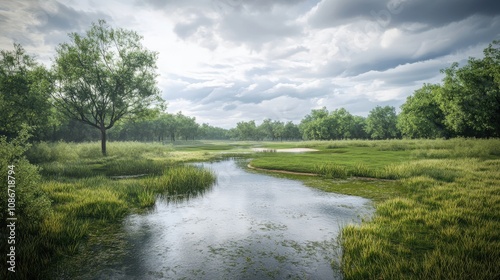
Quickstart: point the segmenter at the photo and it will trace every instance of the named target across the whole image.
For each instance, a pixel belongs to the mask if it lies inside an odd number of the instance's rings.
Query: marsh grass
[[[201,194],[206,191],[207,187],[213,185],[216,181],[215,175],[212,171],[203,169],[201,167],[189,166],[177,166],[166,169],[161,176],[146,178],[143,183],[145,189],[158,194],[163,198],[172,199],[182,197],[192,197]]]
[[[323,174],[324,178],[297,176],[293,177],[322,190],[373,198],[376,208],[375,216],[359,225],[349,225],[344,228],[340,237],[343,253],[340,263],[332,264],[341,268],[346,279],[496,279],[500,274],[500,163],[500,139],[461,139],[439,140],[398,140],[376,141],[346,140],[341,141],[272,143],[232,143],[214,142],[204,151],[205,142],[169,145],[128,142],[109,144],[109,157],[101,157],[98,143],[41,143],[32,147],[27,156],[41,166],[44,180],[40,186],[52,201],[52,211],[44,220],[39,234],[21,247],[20,255],[30,256],[30,260],[22,260],[27,267],[32,263],[44,267],[54,261],[53,255],[60,260],[86,252],[90,242],[102,242],[96,237],[107,233],[105,227],[118,223],[128,213],[150,209],[159,197],[173,201],[201,193],[216,181],[212,173],[194,166],[178,166],[178,163],[215,159],[247,152],[255,145],[272,148],[309,147],[320,152],[297,154],[275,153],[252,153],[252,165],[256,167]],[[108,177],[116,175],[130,175],[147,172],[147,177],[114,180]],[[356,177],[369,177],[364,182]]]
[[[322,152],[309,155],[287,155],[280,158],[273,155],[259,155],[251,164],[256,167],[289,170],[312,170],[329,179],[296,177],[309,185],[323,190],[363,196],[375,200],[376,212],[372,219],[364,222],[360,225],[348,225],[343,229],[340,237],[343,253],[340,264],[333,262],[332,266],[341,268],[346,279],[497,279],[500,275],[500,167],[500,139],[467,139],[459,138],[447,140],[405,140],[308,142],[308,147],[318,149]],[[394,181],[375,180],[362,181],[349,178],[354,176],[390,179]],[[390,155],[390,160],[386,160],[385,155]]]
[[[34,266],[43,267],[50,263],[80,254],[85,248],[98,244],[89,244],[89,236],[102,231],[110,225],[119,224],[128,213],[144,211],[154,206],[158,197],[182,196],[191,197],[201,193],[215,182],[215,176],[211,171],[191,166],[179,165],[190,160],[209,159],[216,156],[207,153],[202,157],[200,152],[189,156],[171,156],[175,151],[172,145],[151,144],[131,142],[110,143],[107,157],[101,156],[99,143],[59,143],[37,143],[27,153],[27,157],[40,166],[43,179],[40,187],[52,201],[52,210],[44,219],[36,239],[29,243],[23,244],[23,251],[31,256]],[[55,267],[50,267],[37,276],[49,278],[54,276],[48,271]],[[147,175],[137,178],[113,179],[122,175]]]

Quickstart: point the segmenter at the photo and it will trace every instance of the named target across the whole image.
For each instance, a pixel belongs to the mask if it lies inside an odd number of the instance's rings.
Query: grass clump
[[[144,188],[155,193],[159,193],[162,197],[171,198],[182,196],[185,197],[190,197],[201,194],[206,190],[207,186],[215,184],[216,178],[212,171],[193,166],[178,166],[169,168],[160,176],[148,178],[144,180]]]
[[[347,168],[343,166],[329,163],[331,164],[321,164],[316,166],[315,169],[315,173],[322,175],[323,177],[331,179],[334,178],[344,179],[348,177],[349,173]]]

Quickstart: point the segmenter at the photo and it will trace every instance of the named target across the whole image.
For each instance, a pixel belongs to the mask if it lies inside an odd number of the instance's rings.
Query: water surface
[[[235,160],[202,164],[216,173],[219,182],[202,196],[179,202],[158,201],[152,213],[129,216],[124,223],[130,245],[123,262],[119,266],[103,270],[97,278],[106,279],[340,279],[340,272],[332,269],[331,260],[338,260],[340,253],[337,238],[341,227],[349,223],[357,223],[372,211],[369,200],[358,197],[340,195],[319,191],[305,186],[300,182],[251,172],[240,168]]]

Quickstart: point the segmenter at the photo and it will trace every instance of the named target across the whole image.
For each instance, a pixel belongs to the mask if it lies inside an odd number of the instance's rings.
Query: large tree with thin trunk
[[[55,81],[56,89],[53,94],[56,106],[69,117],[99,129],[101,133],[101,147],[103,155],[106,155],[106,131],[114,126],[116,122],[125,117],[137,117],[148,108],[157,104],[162,104],[156,84],[156,67],[157,53],[145,49],[140,42],[142,37],[133,31],[121,29],[114,29],[108,26],[103,19],[92,25],[90,29],[83,35],[75,33],[68,34],[72,42],[59,45],[54,66]]]

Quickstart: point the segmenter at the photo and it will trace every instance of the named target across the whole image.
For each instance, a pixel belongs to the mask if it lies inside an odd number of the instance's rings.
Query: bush
[[[16,241],[16,270],[15,275],[16,279],[34,279],[38,278],[38,269],[32,269],[33,265],[38,268],[43,266],[41,258],[37,258],[40,250],[38,235],[43,221],[51,212],[50,205],[50,201],[45,194],[39,187],[41,179],[37,167],[29,163],[24,154],[29,148],[28,140],[29,136],[27,130],[23,128],[20,132],[18,137],[9,142],[7,141],[6,137],[0,137],[0,181],[4,184],[10,180],[15,187],[11,188],[15,193],[15,209],[13,217],[18,218],[15,222]],[[0,236],[3,241],[0,246],[0,251],[4,253],[7,252],[6,246],[8,246],[7,237],[9,235],[6,218],[11,217],[7,211],[8,199],[13,197],[8,197],[8,193],[4,187],[0,195],[0,206],[2,210],[0,213]],[[4,265],[0,275],[0,279],[7,279],[7,269]],[[13,171],[14,173],[8,174],[8,171]],[[8,178],[9,174],[14,178]]]
[[[12,168],[15,186],[12,190],[15,191],[15,216],[19,221],[19,225],[34,232],[38,227],[40,223],[50,210],[50,201],[39,187],[40,178],[38,167],[31,165],[24,156],[24,152],[30,147],[27,141],[29,136],[26,130],[22,130],[18,137],[7,143],[6,137],[0,137],[0,182],[7,182],[9,166],[15,166]],[[8,203],[7,191],[3,191],[0,197],[0,204],[4,210],[0,212],[0,218],[2,223],[6,222],[7,214],[5,207]],[[6,227],[2,224],[2,231],[6,231]]]

